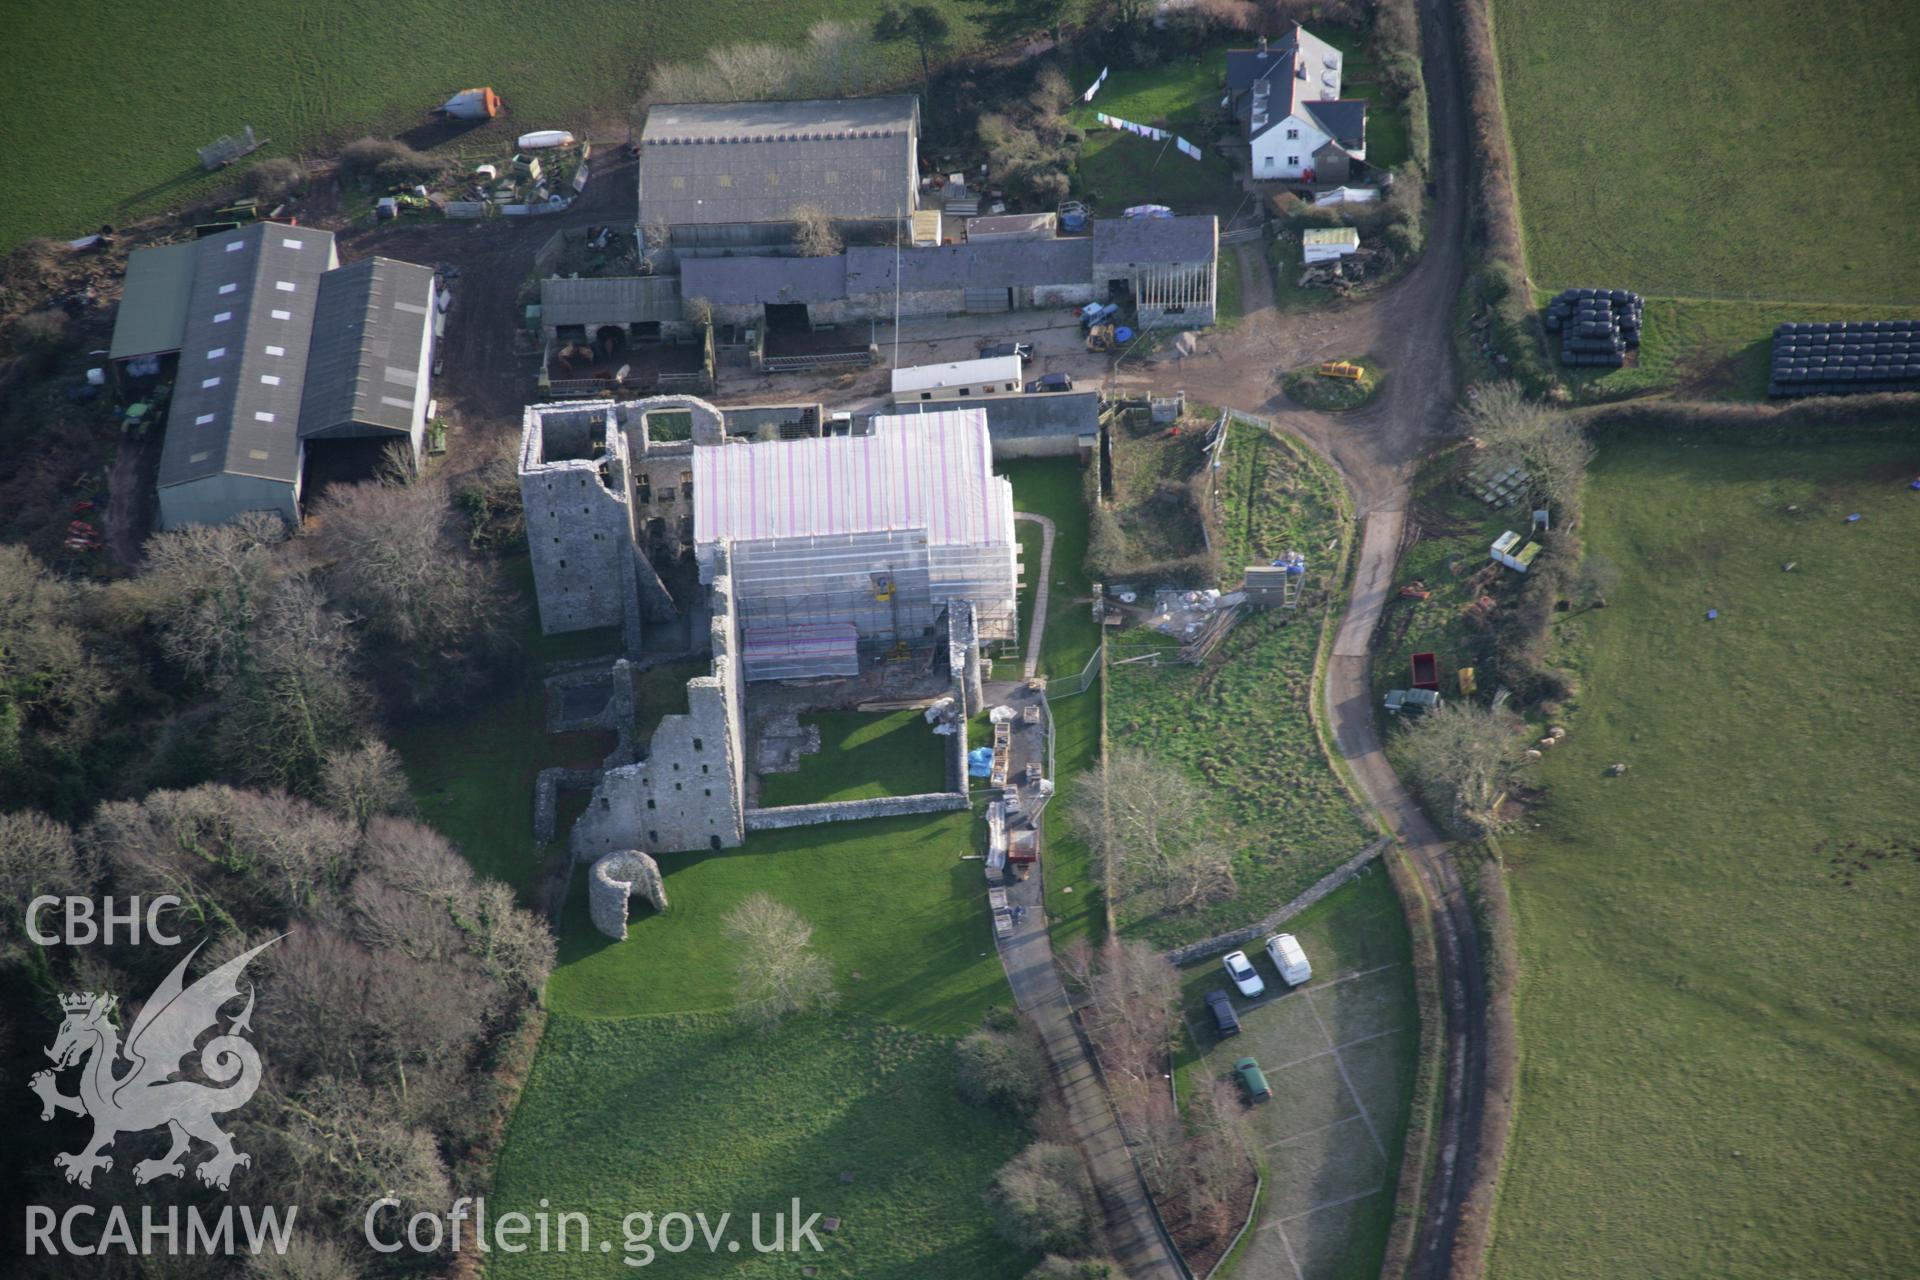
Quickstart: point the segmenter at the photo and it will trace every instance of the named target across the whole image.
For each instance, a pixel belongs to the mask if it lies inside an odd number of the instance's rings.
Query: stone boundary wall
[[[1375,842],[1322,878],[1295,898],[1257,922],[1213,937],[1172,949],[1164,953],[1167,960],[1177,966],[1242,945],[1276,929],[1281,923],[1316,903],[1350,880],[1382,853],[1390,841],[1384,838]]]
[[[601,771],[593,769],[571,769],[552,767],[540,771],[536,778],[534,812],[534,836],[536,841],[544,843],[553,839],[556,833],[558,795],[563,790],[592,790],[600,781]]]
[[[754,809],[747,810],[745,825],[747,832],[778,830],[833,822],[956,811],[970,808],[970,798],[965,792],[939,792],[913,795]]]

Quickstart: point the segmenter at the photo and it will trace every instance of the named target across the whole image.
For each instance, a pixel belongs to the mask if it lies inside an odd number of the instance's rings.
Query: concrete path
[[[1009,903],[1026,908],[1022,919],[1000,944],[1000,953],[1017,1006],[1031,1018],[1041,1036],[1077,1142],[1092,1175],[1114,1257],[1130,1280],[1183,1280],[1185,1273],[1155,1221],[1144,1187],[1107,1094],[1072,1020],[1067,994],[1054,966],[1044,908],[1042,870],[1037,868],[1029,878],[1008,888]]]
[[[1037,674],[1049,605],[1050,569],[1056,528],[1050,518],[1035,514],[1015,512],[1015,520],[1036,523],[1041,527],[1042,543],[1034,607],[1024,664],[1024,677],[1030,679]]]

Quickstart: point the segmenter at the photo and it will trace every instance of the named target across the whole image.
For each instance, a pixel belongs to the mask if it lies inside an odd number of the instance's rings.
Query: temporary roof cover
[[[1004,546],[1012,541],[1011,512],[993,477],[986,415],[979,409],[875,418],[873,435],[694,447],[694,536],[698,554],[724,540],[744,541],[924,529],[930,546]]]
[[[110,348],[110,358],[116,361],[146,355],[181,350],[196,261],[196,241],[184,242],[138,250],[129,257],[122,301],[118,310]]]

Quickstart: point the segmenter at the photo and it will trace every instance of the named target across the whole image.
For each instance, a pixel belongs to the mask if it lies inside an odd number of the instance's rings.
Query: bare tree
[[[459,530],[444,479],[430,475],[406,484],[362,484],[331,490],[317,505],[318,543],[330,562],[328,573],[342,604],[363,617],[370,632],[388,643],[382,659],[397,659],[408,667],[403,695],[420,702],[471,681],[486,661],[504,651],[511,641],[506,622],[514,616],[508,595],[492,565],[473,559]]]
[[[1079,1153],[1067,1145],[1036,1141],[1001,1168],[985,1196],[997,1228],[1007,1240],[1023,1248],[1071,1254],[1083,1253],[1092,1244],[1094,1195],[1091,1179]]]
[[[46,894],[62,897],[84,893],[93,882],[93,869],[75,841],[72,830],[34,810],[0,813],[0,961],[22,954],[27,944],[24,921],[25,908],[35,897]]]
[[[122,599],[157,626],[162,652],[171,663],[192,675],[216,684],[240,671],[250,650],[252,625],[270,595],[276,573],[271,549],[288,535],[284,521],[265,513],[247,513],[227,526],[192,525],[154,535],[146,544],[146,562],[140,576],[120,587]]]
[[[875,39],[871,30],[856,24],[824,17],[809,29],[805,64],[809,70],[808,91],[830,96],[855,96],[865,88],[875,50]]]
[[[755,43],[724,46],[712,50],[709,57],[712,92],[722,101],[751,101],[786,97],[796,86],[798,61],[791,52],[776,45]]]
[[[1127,1276],[1118,1265],[1106,1259],[1070,1258],[1050,1253],[1028,1273],[1024,1280],[1127,1280]]]
[[[1211,832],[1209,799],[1204,789],[1179,767],[1153,760],[1140,751],[1118,750],[1078,782],[1068,809],[1068,819],[1103,864],[1111,890],[1120,899],[1147,898],[1163,913],[1177,913],[1233,892],[1234,882],[1228,850]]]
[[[285,1252],[266,1250],[248,1256],[244,1270],[245,1280],[360,1280],[362,1271],[346,1250],[329,1238],[303,1231],[292,1234]]]
[[[727,913],[723,923],[726,935],[736,948],[737,995],[746,1018],[767,1027],[790,1015],[829,1007],[837,997],[829,962],[811,947],[812,926],[788,907],[765,893],[755,893]]]
[[[1469,835],[1498,829],[1501,823],[1495,807],[1514,780],[1523,757],[1519,718],[1506,708],[1488,708],[1472,702],[1455,701],[1411,721],[1401,738],[1409,772],[1432,807],[1456,830]]]
[[[368,739],[355,748],[332,751],[328,754],[322,767],[318,794],[323,803],[362,831],[375,816],[405,812],[411,805],[404,767],[397,753],[381,740]]]
[[[1570,519],[1593,447],[1581,428],[1570,416],[1526,399],[1517,383],[1505,381],[1483,386],[1462,413],[1465,429],[1497,458],[1510,465],[1523,466],[1532,478],[1532,483],[1547,503]]]
[[[844,244],[831,219],[823,208],[817,204],[806,203],[793,206],[789,214],[794,226],[794,246],[801,257],[823,257],[837,255],[843,251]]]
[[[964,1037],[956,1047],[956,1088],[971,1103],[1001,1107],[1020,1115],[1030,1114],[1038,1105],[1045,1091],[1047,1072],[1046,1060],[1030,1029],[1018,1023],[1010,1030],[983,1028]]]

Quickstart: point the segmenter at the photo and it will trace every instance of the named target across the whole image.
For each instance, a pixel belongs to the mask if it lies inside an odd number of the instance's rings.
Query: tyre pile
[[[1644,302],[1639,295],[1630,291],[1581,288],[1562,290],[1547,307],[1544,323],[1549,331],[1561,333],[1561,361],[1565,366],[1622,367],[1627,350],[1639,347]]]
[[[1912,391],[1920,390],[1920,321],[1899,321],[1784,323],[1775,329],[1768,395],[1777,398]]]

